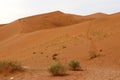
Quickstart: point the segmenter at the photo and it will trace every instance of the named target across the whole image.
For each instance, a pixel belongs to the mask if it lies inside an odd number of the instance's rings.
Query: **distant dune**
[[[94,13],[96,14],[92,14],[85,17],[96,18],[102,18],[108,16],[108,14],[102,13]]]
[[[86,16],[82,16],[71,14],[67,14],[59,11],[55,11],[57,12],[54,12],[43,14],[28,17],[20,19],[8,24],[4,25],[0,28],[0,60],[9,60],[22,62],[21,63],[26,66],[31,70],[22,74],[14,74],[11,76],[14,76],[16,80],[40,80],[38,79],[45,80],[98,80],[120,80],[120,26],[120,13],[113,14],[111,15],[100,13],[98,13]],[[57,59],[61,62],[67,66],[68,62],[74,59],[79,60],[84,71],[78,71],[72,72],[74,71],[68,71],[69,75],[61,77],[51,77],[49,73],[47,71],[48,66],[53,63],[56,62],[52,59],[52,55],[56,53],[57,55],[58,53]],[[91,54],[92,53],[93,54],[100,55],[95,58],[90,60]],[[0,80],[5,76],[1,76]]]
[[[24,31],[24,33],[29,32],[35,31],[38,30],[45,29],[56,28],[65,26],[72,25],[82,22],[90,20],[89,18],[85,18],[80,16],[68,14],[65,14],[59,11],[55,11],[57,12],[53,12],[40,15],[33,16],[21,19],[19,19],[19,22],[23,25],[24,29],[23,33]]]
[[[26,33],[36,31],[45,29],[56,28],[65,26],[72,25],[79,23],[85,22],[91,20],[91,18],[86,18],[76,15],[69,14],[65,14],[59,11],[55,11],[57,12],[53,12],[39,15],[29,17],[20,19],[16,21],[6,25],[2,28],[0,30],[0,35],[2,34],[5,34],[2,36],[0,36],[0,41],[1,40],[8,38],[11,36],[12,36],[18,33]]]

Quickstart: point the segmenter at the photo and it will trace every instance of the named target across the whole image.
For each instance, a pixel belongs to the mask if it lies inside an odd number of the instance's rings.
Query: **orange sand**
[[[9,80],[10,77],[14,76],[16,80],[120,80],[120,42],[119,44],[120,38],[120,13],[118,13],[110,15],[100,13],[94,14],[87,16],[81,16],[70,14],[66,14],[59,11],[55,11],[57,12],[54,12],[38,15],[20,19],[16,21],[9,24],[3,25],[0,29],[0,60],[8,60],[17,61],[21,63],[25,66],[29,67],[28,71],[24,73],[10,75],[8,76],[4,76],[0,75],[0,80]],[[48,66],[53,63],[54,63],[54,60],[52,60],[52,56],[54,53],[58,53],[57,60],[63,63],[67,66],[68,62],[71,60],[75,59],[81,62],[81,67],[85,70],[83,71],[74,72],[69,70],[66,72],[70,75],[67,76],[61,77],[52,77],[47,71]],[[93,51],[102,55],[89,61],[89,57],[90,51]],[[61,48],[66,45],[66,48]],[[37,52],[34,55],[33,52]],[[102,52],[99,51],[102,50]]]

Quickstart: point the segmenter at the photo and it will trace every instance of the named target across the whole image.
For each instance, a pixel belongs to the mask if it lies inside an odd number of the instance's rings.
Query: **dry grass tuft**
[[[0,61],[0,73],[9,73],[20,72],[25,70],[19,63],[11,61]]]

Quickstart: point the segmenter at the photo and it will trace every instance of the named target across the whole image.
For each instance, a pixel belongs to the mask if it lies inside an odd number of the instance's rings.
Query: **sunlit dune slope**
[[[86,18],[79,16],[70,14],[66,14],[59,11],[55,11],[57,12],[53,12],[39,15],[29,17],[20,19],[4,26],[5,27],[0,28],[0,35],[3,35],[1,36],[0,37],[0,41],[8,38],[12,36],[14,36],[18,33],[26,33],[40,30],[45,29],[56,28],[66,26],[75,24],[84,22],[92,19],[88,18]]]
[[[18,21],[22,22],[20,23],[24,25],[24,31],[22,32],[26,32],[24,33],[38,30],[45,29],[56,28],[66,26],[75,24],[83,22],[90,20],[92,20],[90,18],[86,18],[81,16],[69,14],[66,14],[59,11],[55,11],[57,12],[53,12],[40,15],[33,16],[26,18],[21,19]]]

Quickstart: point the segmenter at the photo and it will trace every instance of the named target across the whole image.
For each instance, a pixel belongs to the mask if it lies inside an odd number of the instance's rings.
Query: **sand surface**
[[[2,26],[2,28],[0,25],[0,61],[5,60],[17,61],[21,63],[23,65],[28,67],[28,71],[24,73],[13,74],[9,75],[0,75],[0,80],[10,80],[10,77],[14,77],[14,80],[120,80],[120,13],[118,13],[110,15],[100,13],[94,14],[87,16],[81,16],[70,14],[66,14],[62,12],[58,11],[54,12],[23,18],[8,24]],[[52,60],[52,56],[54,53],[58,53],[57,60],[63,63],[67,68],[68,66],[69,61],[74,59],[79,61],[81,66],[82,67],[84,71],[73,71],[67,70],[68,75],[67,76],[59,77],[54,77],[49,74],[47,70],[47,68],[56,61]],[[99,56],[90,60],[90,53],[92,51],[96,53],[101,55]],[[35,52],[37,54],[32,54]]]

